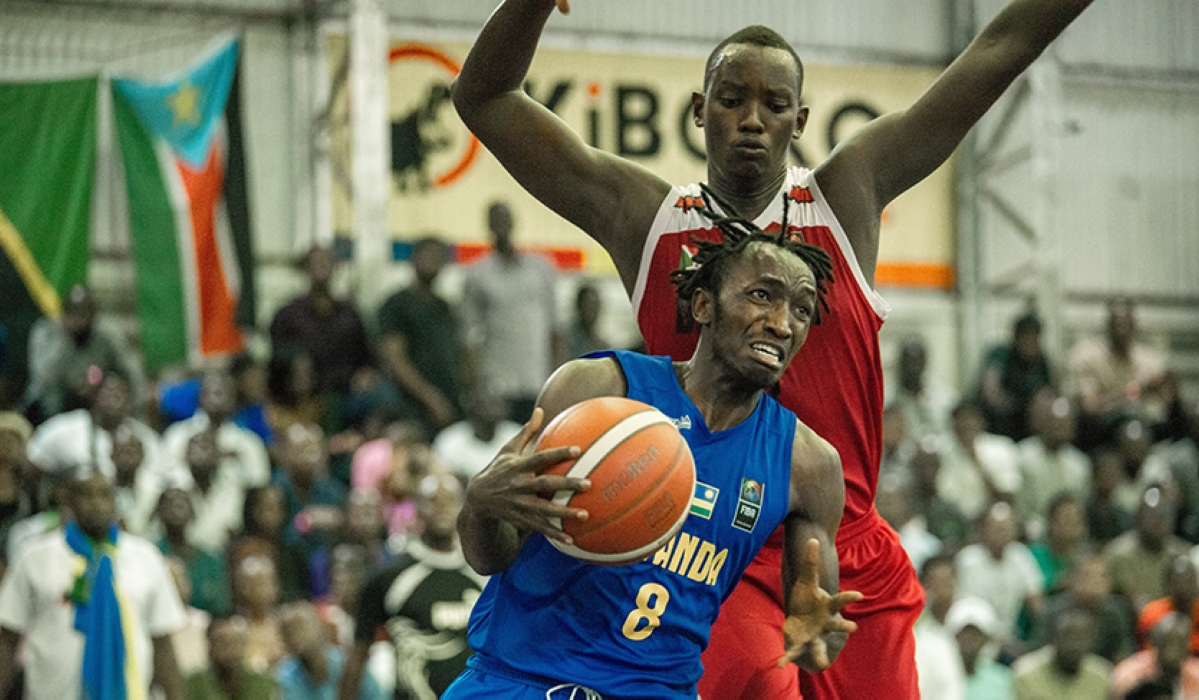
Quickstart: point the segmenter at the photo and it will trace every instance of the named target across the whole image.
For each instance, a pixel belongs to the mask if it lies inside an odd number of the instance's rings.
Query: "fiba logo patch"
[[[751,533],[754,529],[760,514],[764,493],[764,484],[747,478],[743,478],[733,524],[735,528]]]

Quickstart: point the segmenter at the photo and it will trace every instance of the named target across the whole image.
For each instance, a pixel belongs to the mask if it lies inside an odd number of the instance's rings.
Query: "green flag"
[[[89,251],[89,221],[94,164],[97,79],[91,78],[70,81],[0,83],[0,302],[0,321],[7,327],[11,352],[9,373],[23,386],[27,368],[27,339],[30,326],[42,315],[56,317],[61,310],[61,298],[73,284],[86,282]]]

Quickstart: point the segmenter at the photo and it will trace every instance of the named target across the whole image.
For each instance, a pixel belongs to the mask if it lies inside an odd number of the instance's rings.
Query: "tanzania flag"
[[[61,309],[61,299],[72,285],[87,281],[90,202],[96,151],[95,135],[97,79],[0,84],[0,302],[0,320],[6,327],[11,354],[8,368],[0,368],[0,375],[7,371],[23,384],[27,367],[27,339],[30,326],[42,315],[57,317]]]
[[[235,82],[238,53],[238,41],[231,39],[193,68],[176,78],[156,82],[122,79],[112,81],[116,123],[125,169],[143,348],[148,369],[238,351],[245,345],[236,315],[240,293],[252,267],[243,173],[229,169],[241,167],[240,134],[231,134],[225,116]]]

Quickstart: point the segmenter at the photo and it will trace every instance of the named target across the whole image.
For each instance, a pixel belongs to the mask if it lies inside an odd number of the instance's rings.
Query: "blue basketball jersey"
[[[713,434],[678,381],[670,359],[620,351],[602,354],[617,357],[628,381],[628,397],[654,406],[674,421],[689,444],[696,466],[698,483],[683,530],[657,554],[638,564],[608,567],[589,564],[559,552],[542,535],[534,534],[511,567],[491,578],[472,612],[468,641],[477,652],[474,665],[503,668],[549,681],[576,683],[596,690],[606,698],[694,698],[702,669],[700,658],[719,608],[769,535],[782,523],[788,511],[791,457],[797,417],[764,393],[751,417],[733,428]]]

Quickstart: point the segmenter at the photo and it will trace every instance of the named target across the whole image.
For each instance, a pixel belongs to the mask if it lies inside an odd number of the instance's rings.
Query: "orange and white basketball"
[[[536,450],[577,445],[582,451],[577,459],[558,464],[545,473],[591,479],[591,488],[585,492],[560,491],[549,497],[556,503],[587,510],[587,520],[570,520],[561,526],[575,541],[570,545],[551,540],[556,548],[574,557],[597,564],[626,564],[643,560],[666,544],[681,528],[688,512],[696,481],[695,464],[686,441],[667,416],[648,404],[622,397],[603,397],[579,402],[554,418],[539,437]]]

